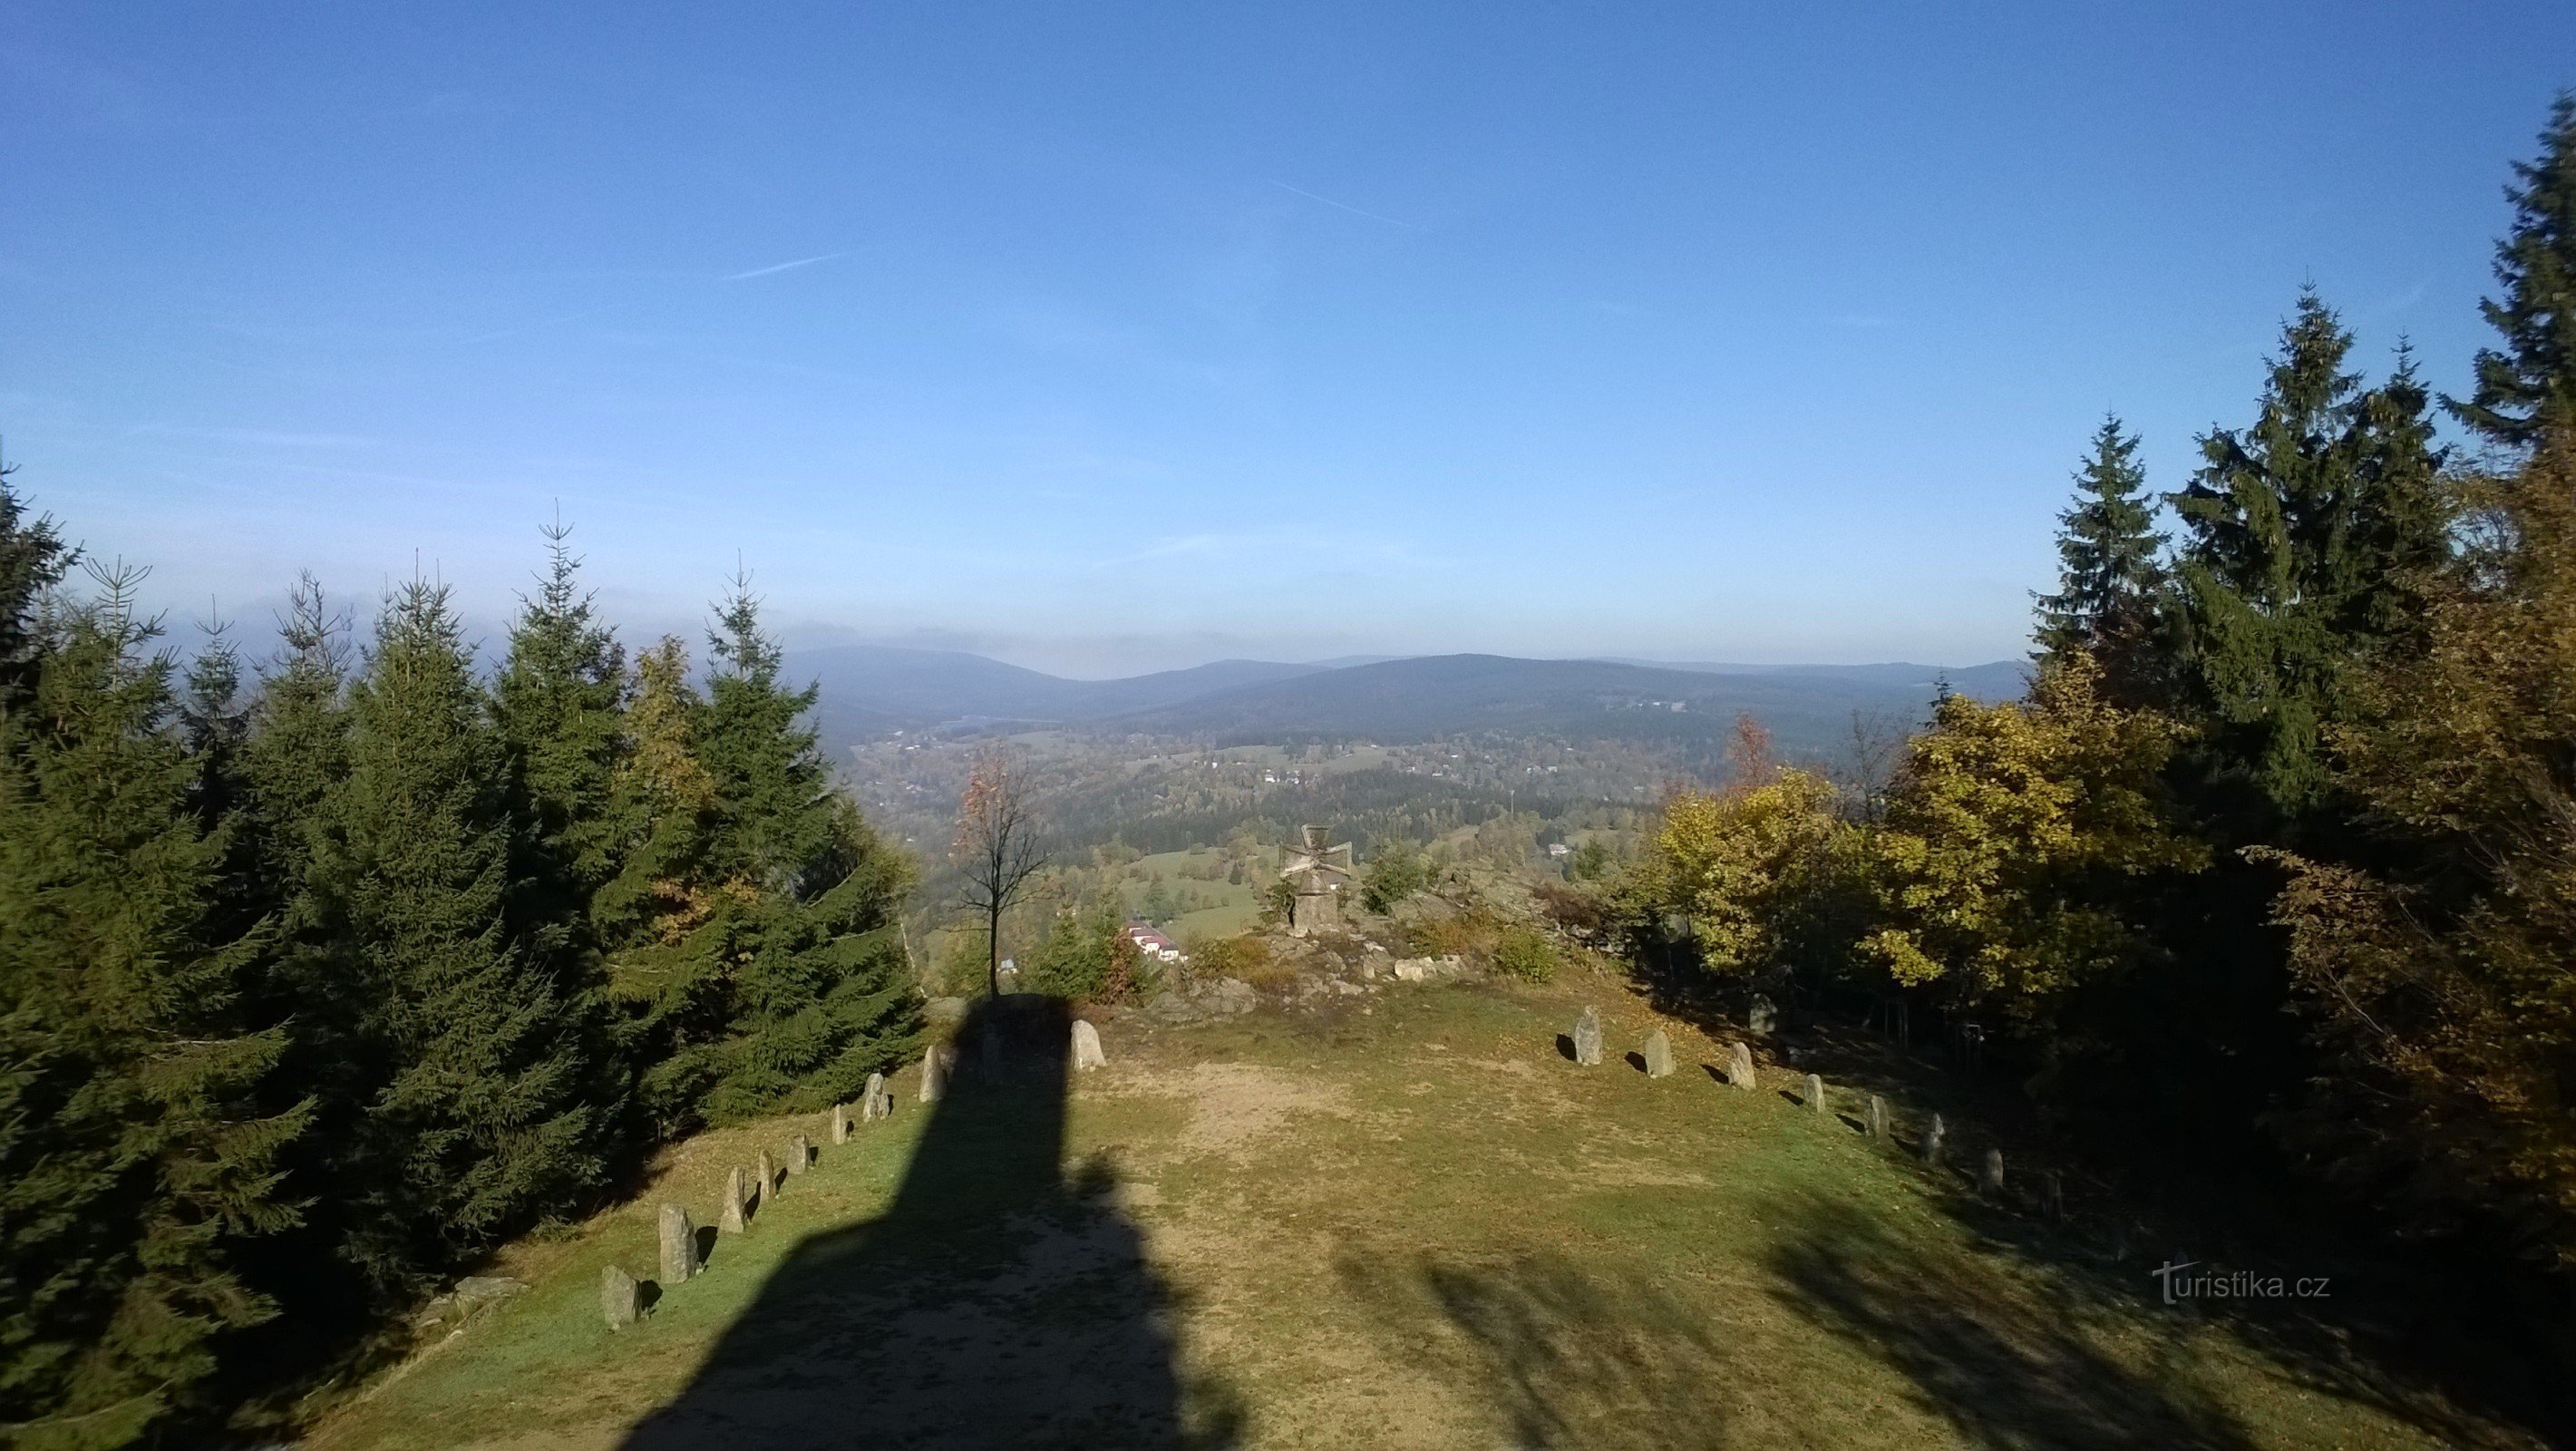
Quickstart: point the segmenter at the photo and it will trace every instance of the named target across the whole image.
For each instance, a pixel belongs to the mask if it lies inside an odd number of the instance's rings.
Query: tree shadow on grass
[[[1020,994],[977,1006],[960,1029],[964,1063],[982,1064],[981,1042],[1006,1042],[1002,1072],[964,1076],[936,1105],[893,1203],[877,1221],[808,1236],[780,1264],[683,1393],[642,1422],[623,1443],[631,1451],[706,1447],[1177,1447],[1231,1444],[1242,1417],[1223,1387],[1189,1382],[1177,1365],[1170,1323],[1177,1297],[1145,1260],[1140,1232],[1113,1204],[1114,1176],[1097,1160],[1068,1177],[1062,1172],[1069,1017],[1062,1002]]]
[[[1838,1205],[1801,1208],[1804,1234],[1772,1255],[1776,1295],[1804,1319],[1845,1338],[1907,1378],[1922,1406],[1948,1421],[1973,1444],[1992,1447],[2194,1448],[2198,1451],[2224,1451],[2253,1445],[2231,1414],[2170,1360],[2179,1347],[2159,1342],[2146,1369],[2106,1352],[2094,1332],[2114,1330],[2115,1312],[2035,1282],[2023,1283],[1963,1254],[1948,1257],[1902,1242],[1865,1216]]]
[[[1659,1447],[1721,1444],[1730,1409],[1729,1351],[1702,1316],[1649,1281],[1631,1274],[1585,1271],[1555,1256],[1526,1256],[1492,1264],[1427,1257],[1392,1273],[1385,1262],[1353,1255],[1336,1265],[1346,1289],[1373,1310],[1392,1338],[1441,1360],[1507,1422],[1504,1444],[1516,1447]]]
[[[2164,1307],[2145,1261],[2108,1262],[2071,1233],[1954,1188],[1939,1197],[1976,1247],[1945,1250],[1904,1241],[1848,1205],[1802,1204],[1782,1216],[1804,1232],[1771,1256],[1775,1295],[1803,1318],[1841,1336],[1905,1376],[1919,1401],[1977,1444],[1996,1447],[2237,1448],[2256,1443],[2212,1389],[2212,1374],[2260,1375],[2403,1423],[2442,1445],[2527,1446],[2538,1420],[2526,1398],[2480,1395],[2475,1411],[2462,1408],[2459,1380],[2354,1334],[2347,1323],[2368,1306],[2334,1301],[2219,1300]],[[2223,1353],[2222,1339],[2251,1355]]]

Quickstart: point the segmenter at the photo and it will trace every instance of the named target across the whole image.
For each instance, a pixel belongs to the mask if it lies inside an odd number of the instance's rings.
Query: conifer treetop
[[[2444,400],[2455,418],[2490,441],[2514,449],[2530,449],[2549,431],[2576,428],[2576,93],[2561,92],[2554,100],[2535,161],[2514,163],[2516,181],[2504,191],[2515,212],[2511,230],[2497,245],[2494,270],[2501,296],[2482,300],[2482,313],[2502,339],[2503,347],[2480,350],[2475,359],[2475,387],[2468,401]]]

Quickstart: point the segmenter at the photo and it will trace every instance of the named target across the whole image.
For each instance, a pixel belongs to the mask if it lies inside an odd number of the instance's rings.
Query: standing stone
[[[1596,1007],[1587,1005],[1578,1019],[1572,1034],[1577,1064],[1587,1066],[1596,1066],[1601,1062],[1602,1044],[1602,1023]]]
[[[1990,1197],[2001,1197],[2005,1189],[2006,1180],[2004,1155],[2000,1149],[1990,1149],[1985,1153],[1980,1183],[1981,1192]]]
[[[950,1061],[951,1050],[945,1045],[933,1045],[923,1059],[919,1100],[924,1103],[936,1102],[944,1096]]]
[[[787,1147],[788,1151],[787,1172],[791,1175],[800,1175],[807,1172],[812,1155],[810,1143],[804,1134],[790,1136]]]
[[[831,1142],[836,1146],[846,1144],[851,1134],[852,1116],[848,1104],[835,1103],[831,1112]]]
[[[674,1203],[661,1206],[659,1219],[660,1237],[660,1281],[667,1287],[687,1281],[696,1273],[698,1263],[695,1229],[685,1208]]]
[[[2062,1220],[2064,1216],[2064,1207],[2062,1177],[2058,1171],[2052,1170],[2044,1174],[2042,1191],[2043,1207],[2050,1220]]]
[[[767,1201],[780,1187],[780,1178],[775,1161],[769,1151],[764,1148],[759,1152],[757,1162],[758,1186],[758,1196],[760,1207],[765,1210]]]
[[[1883,1098],[1873,1094],[1869,1099],[1867,1116],[1868,1132],[1873,1139],[1886,1140],[1890,1133],[1889,1116]]]
[[[1822,1116],[1828,1113],[1823,1082],[1820,1075],[1809,1073],[1806,1079],[1806,1096],[1807,1106],[1815,1113]]]
[[[1756,1087],[1756,1074],[1753,1059],[1748,1045],[1739,1039],[1732,1044],[1727,1076],[1730,1083],[1740,1089],[1751,1091]]]
[[[723,1232],[737,1234],[745,1232],[747,1228],[744,1212],[746,1190],[744,1169],[738,1165],[729,1170],[720,1217],[720,1227]]]
[[[865,1121],[872,1122],[889,1117],[893,1109],[892,1096],[882,1073],[872,1073],[868,1079],[862,1101],[862,1114]]]
[[[1071,1025],[1071,1053],[1073,1066],[1077,1071],[1105,1067],[1106,1059],[1096,1027],[1090,1021],[1077,1019]]]
[[[636,1322],[641,1312],[641,1290],[637,1280],[617,1265],[604,1266],[601,1281],[601,1308],[608,1327],[613,1331],[621,1330]]]
[[[1946,1130],[1942,1118],[1935,1113],[1924,1131],[1921,1142],[1921,1152],[1923,1160],[1927,1165],[1937,1167],[1942,1160]]]
[[[1666,1032],[1659,1028],[1648,1037],[1642,1053],[1647,1075],[1651,1078],[1669,1077],[1674,1071],[1674,1058]]]
[[[1776,1032],[1777,1010],[1773,1001],[1765,995],[1755,994],[1751,999],[1748,1011],[1748,1027],[1751,1032],[1766,1036]]]

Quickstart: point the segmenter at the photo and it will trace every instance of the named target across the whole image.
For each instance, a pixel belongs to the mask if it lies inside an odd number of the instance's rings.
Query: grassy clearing
[[[2144,1264],[2115,1264],[2083,1235],[1978,1205],[1955,1175],[1933,1172],[1772,1091],[1740,1092],[1714,1080],[1720,1046],[1669,1022],[1682,1072],[1656,1082],[1617,1061],[1654,1025],[1644,1006],[1596,981],[1537,992],[1401,987],[1330,1014],[1161,1030],[1130,1017],[1104,1029],[1113,1065],[1054,1095],[962,1094],[931,1114],[904,1098],[897,1119],[835,1149],[640,1327],[612,1336],[595,1309],[600,1265],[652,1268],[654,1205],[669,1198],[710,1219],[724,1170],[809,1120],[707,1135],[679,1149],[653,1194],[515,1262],[536,1283],[316,1430],[313,1446],[402,1448],[862,1444],[1386,1446],[2427,1446],[2513,1442],[2311,1339],[2153,1303]],[[1604,1006],[1612,1062],[1578,1069],[1554,1044],[1586,997]]]

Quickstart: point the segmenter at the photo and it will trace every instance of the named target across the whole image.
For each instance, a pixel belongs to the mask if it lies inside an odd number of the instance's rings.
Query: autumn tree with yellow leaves
[[[2207,848],[2168,821],[2158,780],[2179,733],[2171,721],[2150,711],[2123,709],[2101,698],[2099,668],[2079,653],[2046,669],[2026,700],[1987,705],[1954,694],[1938,702],[1932,727],[1913,738],[1883,818],[1866,836],[1866,873],[1878,923],[1858,944],[1860,955],[1902,988],[1943,983],[1952,1002],[1999,1001],[2023,1018],[2087,976],[2116,970],[2142,949],[2146,926],[2123,918],[2107,885],[2123,878],[2194,869],[2206,862]]]

